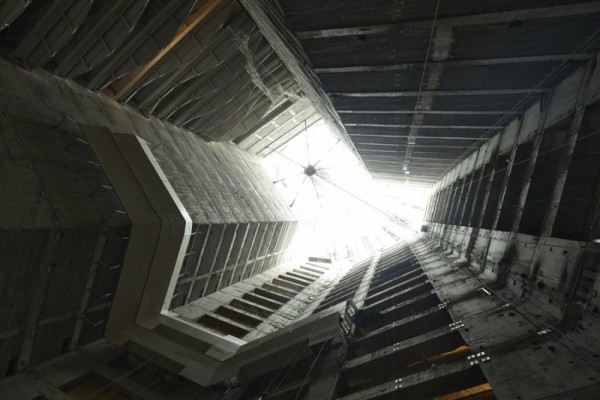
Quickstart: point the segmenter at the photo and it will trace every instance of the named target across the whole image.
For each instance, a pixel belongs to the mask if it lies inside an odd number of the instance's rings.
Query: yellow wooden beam
[[[479,385],[455,392],[441,396],[436,397],[432,400],[450,400],[473,399],[475,398],[480,399],[493,399],[495,398],[493,394],[492,387],[488,382],[483,384]]]
[[[106,93],[109,96],[117,100],[120,100],[143,79],[146,74],[187,36],[191,32],[203,21],[204,21],[211,12],[225,0],[209,0],[193,14],[190,14],[178,32],[167,46],[166,46],[151,60],[145,64],[135,69],[111,85],[112,90],[112,94]]]

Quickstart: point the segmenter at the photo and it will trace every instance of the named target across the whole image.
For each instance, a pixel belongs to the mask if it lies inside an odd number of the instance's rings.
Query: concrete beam
[[[443,327],[428,331],[414,337],[408,338],[392,344],[388,346],[374,350],[351,359],[344,363],[342,369],[344,371],[377,361],[381,358],[392,356],[396,353],[408,350],[416,346],[424,344],[434,339],[443,337],[455,331],[450,326],[445,326]],[[356,347],[360,346],[360,342],[354,342],[352,347]]]
[[[435,23],[436,28],[445,28],[465,26],[504,24],[521,21],[594,14],[600,12],[600,2],[591,2],[538,8],[522,9],[509,11],[454,17],[448,17],[436,18]],[[393,33],[399,33],[416,30],[431,30],[434,20],[424,18],[424,20],[375,25],[349,27],[297,32],[297,37],[302,40],[380,34]]]
[[[406,124],[387,124],[365,123],[344,123],[345,126],[358,127],[378,127],[395,128],[436,129],[445,129],[472,130],[496,130],[503,129],[503,126],[487,125],[430,125],[420,124],[416,125]]]
[[[534,93],[544,93],[549,91],[549,89],[532,87],[534,88],[497,89],[485,89],[463,90],[432,90],[412,91],[400,91],[378,92],[334,92],[328,93],[332,96],[347,97],[396,97],[439,96],[476,96],[499,95],[511,95],[516,94],[518,95]]]
[[[584,61],[594,57],[594,53],[587,53],[575,54],[547,55],[531,56],[496,58],[472,60],[461,60],[429,61],[427,65],[431,68],[439,66],[450,67],[479,66],[530,63],[560,62],[565,61]],[[313,69],[319,74],[352,73],[357,72],[373,72],[400,71],[416,69],[420,70],[425,67],[425,63],[404,63],[402,64],[370,65],[358,66],[324,67]]]
[[[488,137],[478,137],[456,136],[435,136],[419,135],[417,139],[430,139],[451,140],[472,141],[476,141],[485,142],[491,139]],[[367,134],[350,134],[351,137],[383,138],[406,139],[412,137],[407,134],[393,134],[389,135]]]
[[[364,109],[340,109],[338,106],[337,112],[340,114],[370,114],[374,115],[381,114],[413,114],[436,115],[511,115],[520,114],[520,111],[508,110],[493,110],[487,111],[465,110],[448,111],[442,110],[419,110],[421,109],[413,110],[386,110]]]

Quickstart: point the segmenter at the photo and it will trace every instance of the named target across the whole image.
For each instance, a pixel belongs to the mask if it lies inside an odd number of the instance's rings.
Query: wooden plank
[[[191,32],[211,14],[211,12],[224,0],[208,0],[193,14],[189,16],[185,23],[169,44],[162,49],[157,55],[145,64],[128,74],[126,79],[121,80],[113,85],[113,89],[115,93],[114,97],[118,100],[121,99],[143,79],[146,74],[148,73],[168,54]]]

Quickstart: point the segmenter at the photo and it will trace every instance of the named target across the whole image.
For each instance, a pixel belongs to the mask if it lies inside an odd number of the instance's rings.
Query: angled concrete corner
[[[84,126],[82,128],[111,181],[133,223],[132,231],[120,281],[114,299],[115,310],[110,316],[105,334],[106,337],[118,343],[124,343],[123,332],[136,323],[145,326],[169,304],[191,232],[191,219],[168,181],[144,140],[134,135],[116,134],[104,128]]]

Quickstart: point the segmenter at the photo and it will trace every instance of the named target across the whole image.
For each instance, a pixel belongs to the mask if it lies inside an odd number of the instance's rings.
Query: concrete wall
[[[450,257],[450,263],[467,266],[479,280],[490,277],[494,296],[518,301],[517,314],[540,329],[547,328],[561,333],[543,348],[555,354],[534,354],[525,346],[502,353],[502,362],[522,366],[521,374],[504,367],[488,375],[490,379],[511,382],[512,388],[504,387],[497,393],[509,398],[517,393],[524,398],[533,398],[531,393],[558,398],[574,398],[596,383],[594,378],[579,379],[598,366],[598,302],[600,247],[594,240],[598,239],[600,216],[600,148],[598,112],[600,108],[600,71],[597,60],[591,60],[586,67],[577,70],[515,120],[502,132],[490,140],[449,173],[435,186],[426,215],[430,245]],[[523,377],[524,373],[539,381],[535,386]],[[538,369],[544,363],[551,363],[547,373]],[[498,324],[496,329],[512,330],[506,325]],[[577,370],[581,373],[569,377],[568,371]],[[566,369],[560,364],[569,363],[571,368]],[[561,390],[555,382],[564,382]],[[543,361],[546,355],[553,361]],[[478,321],[485,325],[490,321]]]
[[[130,221],[96,158],[82,136],[65,125],[46,125],[19,118],[11,113],[7,102],[11,99],[3,94],[1,103],[0,134],[0,244],[0,376],[13,373],[22,368],[39,363],[102,337],[103,326],[111,307],[111,298],[117,284],[131,226]]]
[[[549,96],[543,97],[512,123],[444,177],[435,187],[427,211],[428,236],[483,270],[489,268],[494,272],[501,267],[507,269],[510,283],[530,291],[532,296],[552,297],[550,307],[559,315],[565,313],[580,281],[582,267],[579,258],[596,244],[592,243],[598,223],[598,196],[600,184],[600,163],[597,156],[600,149],[598,112],[600,92],[600,71],[593,59],[585,68],[580,68],[556,87]]]
[[[111,131],[137,135],[147,141],[165,174],[193,220],[193,234],[173,301],[174,306],[224,287],[235,281],[264,271],[276,265],[283,259],[296,227],[295,219],[276,191],[262,168],[260,158],[248,154],[229,143],[206,143],[191,133],[142,114],[79,86],[75,82],[58,78],[43,71],[29,72],[4,60],[0,60],[0,110],[1,115],[0,202],[4,210],[0,215],[1,273],[0,376],[54,357],[83,343],[88,343],[101,337],[117,283],[131,225],[111,185],[80,129],[80,124],[103,127]]]

